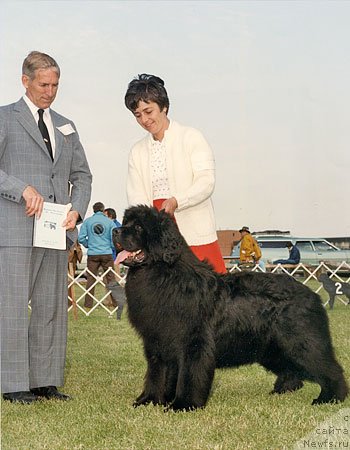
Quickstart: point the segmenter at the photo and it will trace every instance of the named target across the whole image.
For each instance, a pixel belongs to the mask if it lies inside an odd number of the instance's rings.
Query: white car
[[[287,242],[291,242],[296,245],[300,252],[301,258],[300,262],[305,264],[318,265],[322,262],[334,265],[337,265],[344,261],[350,263],[350,250],[341,250],[329,242],[325,239],[321,238],[296,237],[288,235],[253,235],[260,247],[262,252],[262,261],[266,264],[270,264],[279,259],[288,259],[289,255],[289,251],[286,247]],[[238,261],[239,257],[240,243],[233,250],[231,256],[234,261]]]

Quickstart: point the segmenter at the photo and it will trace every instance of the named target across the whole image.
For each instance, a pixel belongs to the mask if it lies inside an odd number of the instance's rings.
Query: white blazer
[[[215,218],[211,198],[215,183],[215,163],[212,151],[202,134],[196,129],[183,126],[172,120],[165,133],[163,141],[166,148],[166,161],[170,194],[177,199],[178,207],[175,212],[175,217],[180,231],[189,245],[201,245],[211,243],[217,240]],[[153,205],[153,197],[150,160],[152,136],[148,135],[136,143],[130,152],[129,159],[127,186],[128,201],[130,205],[148,204]]]

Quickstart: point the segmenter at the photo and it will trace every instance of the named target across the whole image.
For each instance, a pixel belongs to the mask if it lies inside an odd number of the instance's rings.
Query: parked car
[[[340,249],[323,238],[315,238],[305,237],[301,238],[288,235],[254,235],[262,251],[262,259],[265,264],[269,264],[278,259],[286,259],[290,256],[286,244],[289,240],[299,249],[301,257],[301,263],[313,265],[318,265],[322,262],[334,265],[338,265],[344,261],[350,264],[350,251]],[[240,243],[235,246],[231,255],[232,262],[239,260]]]

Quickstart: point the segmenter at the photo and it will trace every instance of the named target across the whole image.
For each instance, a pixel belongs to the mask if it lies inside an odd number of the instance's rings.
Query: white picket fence
[[[111,294],[111,290],[108,289],[104,281],[106,276],[110,271],[114,274],[116,281],[122,289],[121,290],[117,297],[125,296],[123,287],[124,288],[126,280],[126,273],[119,275],[113,268],[109,267],[105,272],[94,275],[87,267],[75,277],[73,277],[68,271],[68,298],[70,302],[70,306],[68,307],[68,311],[72,310],[75,314],[79,311],[88,317],[89,316],[99,309],[105,311],[109,317],[117,312],[118,307],[111,308],[105,305],[104,303]],[[85,296],[88,292],[93,301],[93,304],[92,308],[85,308],[84,306]],[[89,289],[86,289],[86,274],[90,274],[95,280]],[[94,294],[90,293],[93,288],[95,288]]]
[[[124,295],[124,288],[126,280],[126,273],[119,275],[114,269],[110,268],[106,271],[96,276],[89,271],[86,267],[80,274],[74,277],[68,273],[68,282],[70,306],[68,310],[75,313],[79,312],[87,317],[99,310],[104,312],[110,317],[115,314],[118,308],[112,308],[105,305],[104,302],[109,296],[111,291],[107,289],[104,280],[107,273],[111,271],[114,275],[120,287],[120,295]],[[287,267],[280,264],[269,268],[269,271],[275,273],[285,273],[296,278],[299,281],[311,288],[314,292],[319,293],[324,287],[317,277],[320,272],[327,272],[329,278],[333,280],[337,287],[337,291],[336,299],[346,305],[349,301],[342,290],[344,284],[350,285],[350,263],[343,262],[335,267],[322,262],[317,266],[310,266],[301,263],[294,267]],[[93,300],[93,307],[88,309],[84,307],[84,298],[88,291]],[[88,273],[96,279],[89,290],[86,289],[86,275]],[[235,263],[229,270],[230,273],[237,271],[247,270]],[[256,265],[248,269],[252,271],[262,271],[260,266]],[[95,287],[95,293],[91,295],[91,287]],[[324,307],[329,303],[329,299],[324,303]]]

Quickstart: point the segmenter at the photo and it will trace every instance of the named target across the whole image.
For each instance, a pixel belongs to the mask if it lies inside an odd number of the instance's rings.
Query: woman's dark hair
[[[169,100],[167,92],[164,86],[164,81],[160,78],[156,76],[147,74],[141,74],[130,82],[125,96],[125,104],[128,109],[134,113],[136,110],[140,101],[147,103],[153,102],[157,103],[161,111],[165,108],[169,111]]]

